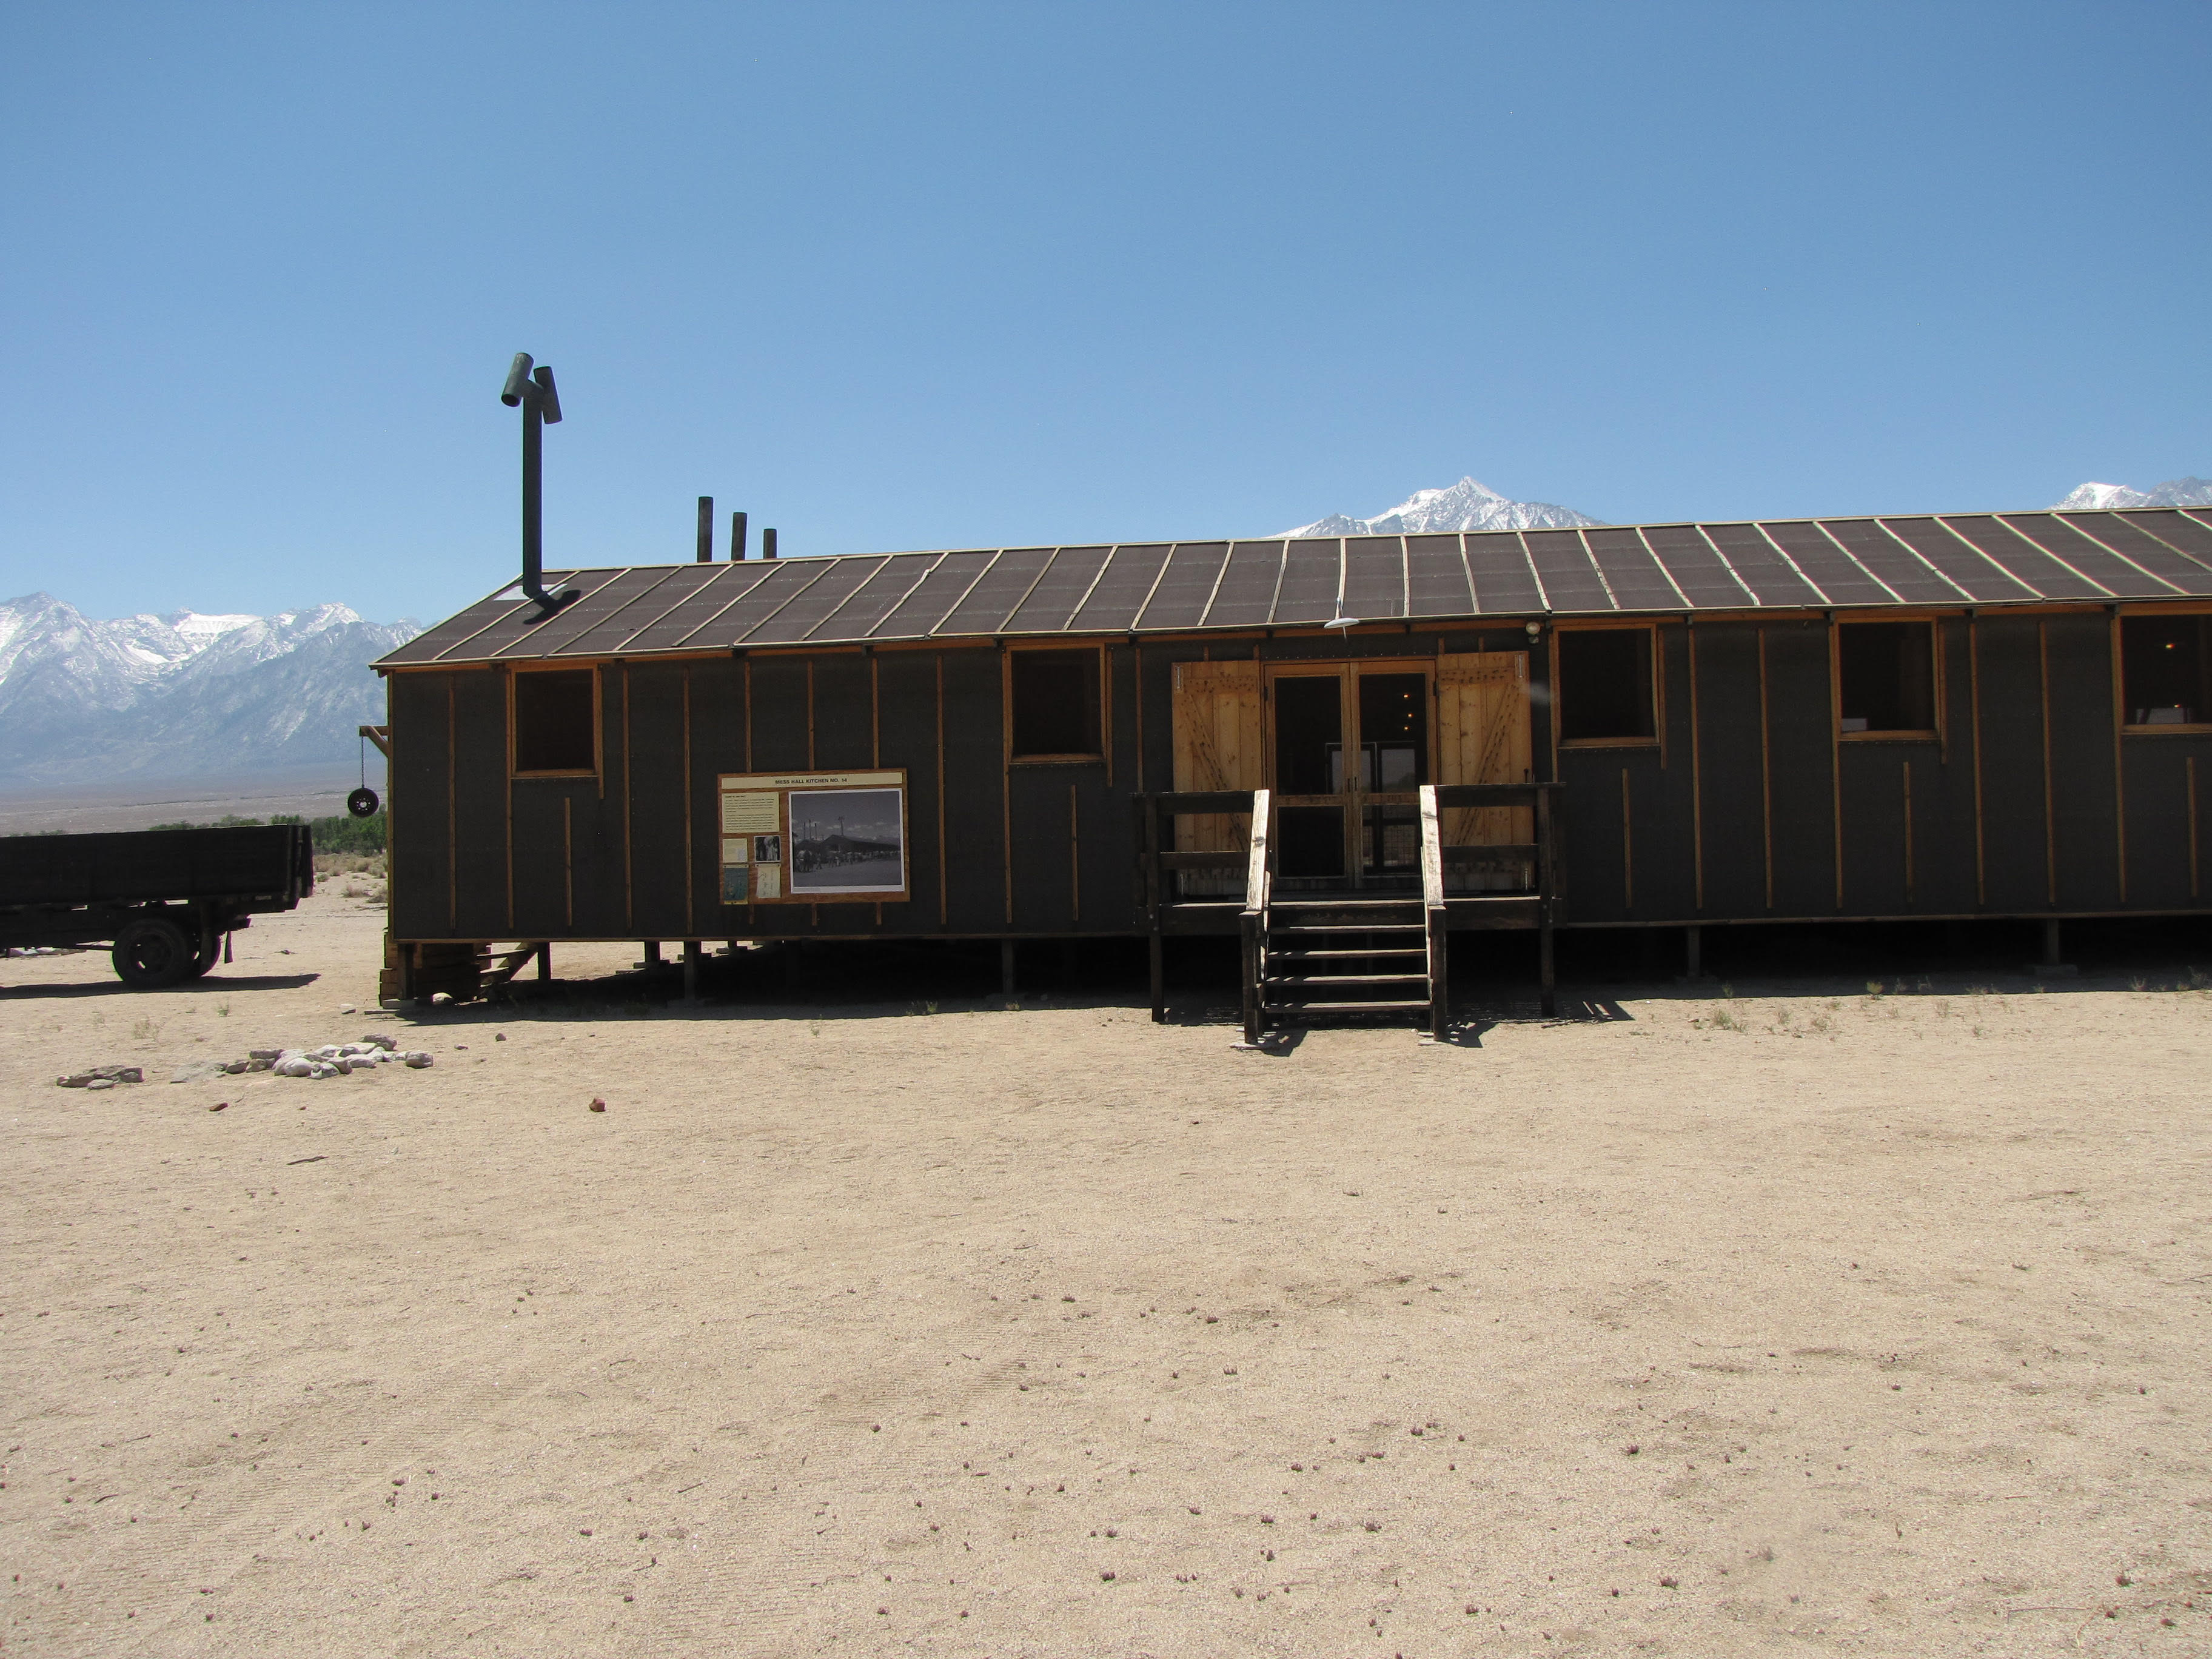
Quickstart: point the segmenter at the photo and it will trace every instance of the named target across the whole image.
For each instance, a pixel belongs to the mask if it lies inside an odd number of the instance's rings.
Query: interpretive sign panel
[[[722,903],[727,904],[781,902],[901,902],[909,897],[904,770],[719,775],[718,783]]]

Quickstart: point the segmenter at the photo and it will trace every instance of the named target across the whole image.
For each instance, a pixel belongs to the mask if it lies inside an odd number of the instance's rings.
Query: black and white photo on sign
[[[752,861],[757,864],[780,864],[783,857],[783,837],[780,835],[763,835],[752,837]]]
[[[793,893],[902,892],[905,888],[902,789],[887,787],[793,792],[789,796],[787,825],[791,841],[791,888]]]

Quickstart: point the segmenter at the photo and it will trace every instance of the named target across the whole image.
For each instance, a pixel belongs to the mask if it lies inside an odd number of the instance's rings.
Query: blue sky
[[[2184,4],[1191,4],[12,6],[0,37],[0,598],[44,587],[95,614],[345,602],[373,617],[441,616],[505,580],[516,562],[516,419],[495,396],[516,349],[556,367],[569,418],[547,438],[549,562],[686,559],[699,493],[780,527],[787,553],[1261,533],[1334,511],[1367,513],[1462,475],[1613,520],[2043,505],[2085,478],[2136,484],[2212,469],[2206,17]]]

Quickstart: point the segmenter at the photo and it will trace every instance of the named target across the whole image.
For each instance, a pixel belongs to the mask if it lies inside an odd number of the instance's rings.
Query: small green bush
[[[319,854],[373,854],[386,850],[388,816],[381,811],[364,820],[343,814],[307,820],[297,815],[277,814],[264,819],[228,815],[207,823],[183,820],[151,825],[154,830],[185,830],[208,827],[238,827],[307,823],[314,850]]]

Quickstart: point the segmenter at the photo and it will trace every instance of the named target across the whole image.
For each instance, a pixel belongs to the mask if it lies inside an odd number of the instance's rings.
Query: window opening
[[[1011,653],[1012,751],[1014,759],[1077,756],[1091,757],[1102,754],[1098,653],[1092,651],[1022,651]]]
[[[1933,626],[1926,622],[1847,623],[1838,628],[1840,732],[1932,732],[1936,727],[1934,680]]]
[[[1370,792],[1403,794],[1427,782],[1427,678],[1422,674],[1379,673],[1359,676],[1358,702],[1363,787]],[[1419,807],[1410,805],[1377,805],[1366,807],[1361,837],[1364,867],[1370,874],[1401,875],[1418,872],[1419,851]]]
[[[1273,687],[1276,748],[1275,788],[1285,795],[1328,795],[1343,793],[1341,677],[1332,675],[1277,678]]]
[[[517,672],[514,677],[514,764],[516,772],[592,772],[597,768],[594,734],[594,670]]]
[[[2193,725],[2212,722],[2212,641],[2208,641],[2212,618],[2196,616],[2123,617],[2121,621],[2123,684],[2126,723],[2136,726]]]
[[[1647,628],[1602,629],[1562,629],[1557,635],[1559,666],[1559,710],[1561,740],[1650,739],[1655,737],[1651,633]]]

